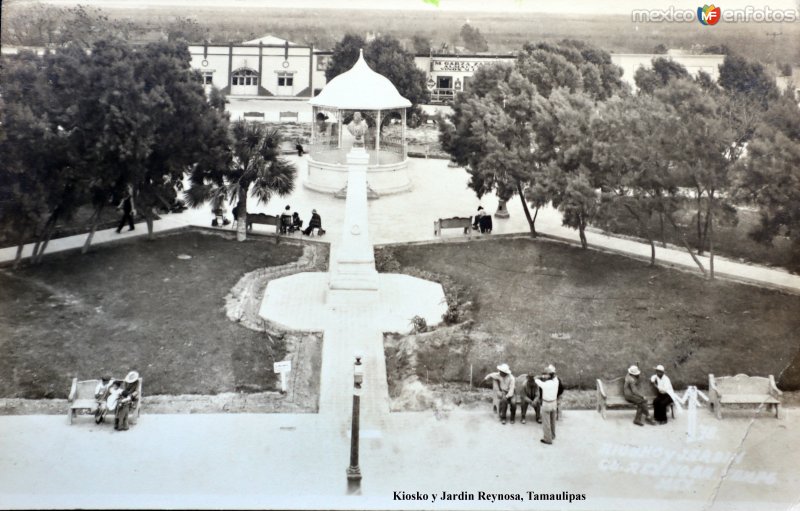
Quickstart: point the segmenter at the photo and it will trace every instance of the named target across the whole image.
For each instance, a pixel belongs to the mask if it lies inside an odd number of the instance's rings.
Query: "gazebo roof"
[[[411,106],[410,101],[401,96],[390,80],[372,70],[364,59],[362,50],[357,61],[351,69],[337,76],[324,87],[320,94],[309,101],[312,106],[335,108],[342,110],[381,110],[397,108],[407,108]]]

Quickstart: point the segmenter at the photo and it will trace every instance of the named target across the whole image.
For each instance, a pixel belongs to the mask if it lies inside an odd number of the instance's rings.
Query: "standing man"
[[[493,379],[493,388],[500,399],[498,408],[501,423],[506,425],[506,410],[510,406],[511,413],[511,423],[515,423],[516,405],[514,401],[515,385],[515,380],[508,365],[504,363],[497,366],[498,372],[494,372],[487,375],[484,380]]]
[[[136,211],[134,206],[132,188],[129,186],[126,190],[125,194],[117,209],[123,211],[123,215],[116,231],[119,234],[126,221],[129,225],[129,231],[134,230],[134,218]]]
[[[541,390],[541,411],[543,422],[543,437],[540,441],[545,444],[551,445],[556,436],[556,423],[558,406],[557,401],[558,397],[559,381],[555,374],[555,367],[549,364],[541,378],[535,378],[535,383]]]
[[[648,404],[646,399],[642,394],[639,388],[639,382],[640,370],[635,364],[628,368],[628,373],[625,378],[623,390],[624,397],[627,401],[636,405],[637,409],[633,423],[639,426],[645,426],[642,422],[642,416],[650,424],[656,424],[649,416]]]
[[[667,409],[673,402],[674,391],[671,382],[670,378],[666,376],[664,366],[659,364],[655,368],[656,374],[652,376],[650,380],[657,390],[657,396],[653,399],[654,417],[655,421],[659,424],[667,424]]]

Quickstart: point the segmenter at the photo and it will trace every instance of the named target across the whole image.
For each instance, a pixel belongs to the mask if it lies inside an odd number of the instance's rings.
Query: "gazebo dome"
[[[330,108],[335,108],[341,110],[385,110],[397,108],[408,108],[412,106],[409,100],[401,96],[390,80],[372,70],[363,58],[363,50],[361,50],[358,60],[350,70],[336,77],[325,86],[319,95],[308,101],[312,106]]]

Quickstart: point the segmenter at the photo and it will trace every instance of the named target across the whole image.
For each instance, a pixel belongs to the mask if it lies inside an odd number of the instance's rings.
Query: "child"
[[[101,380],[96,386],[94,394],[98,405],[95,414],[95,422],[98,424],[103,421],[103,416],[105,412],[105,405],[107,396],[113,380],[108,376],[103,376]]]
[[[123,391],[120,381],[114,381],[114,382],[109,391],[104,406],[101,402],[101,407],[98,411],[100,414],[100,419],[95,421],[98,423],[103,422],[105,415],[109,410],[113,412],[116,410],[118,402]]]

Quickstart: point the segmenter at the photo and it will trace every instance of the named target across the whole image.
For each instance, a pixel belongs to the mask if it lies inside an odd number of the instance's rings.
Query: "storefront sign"
[[[431,71],[441,71],[464,72],[474,72],[480,67],[487,64],[492,64],[492,61],[479,61],[457,60],[453,60],[433,59],[431,62]]]

